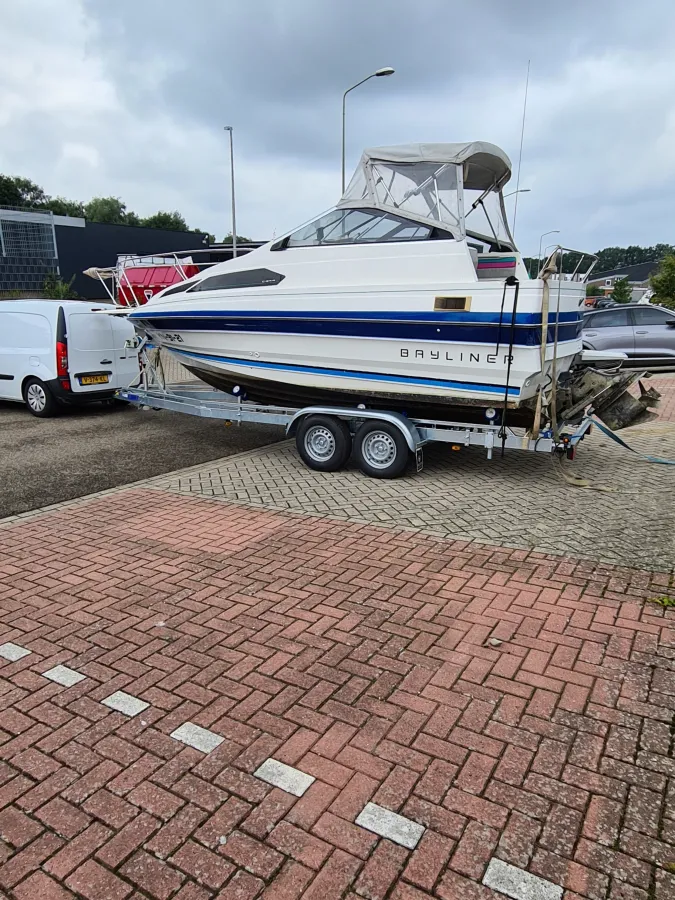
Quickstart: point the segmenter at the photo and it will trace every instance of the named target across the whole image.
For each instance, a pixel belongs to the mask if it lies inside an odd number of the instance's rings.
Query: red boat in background
[[[177,266],[173,263],[148,267],[125,267],[123,278],[118,281],[117,303],[121,306],[136,306],[145,304],[154,295],[163,289],[198,274],[200,268],[194,263],[184,263],[182,267],[184,278]]]
[[[134,257],[128,256],[119,258],[117,266],[110,268],[90,268],[84,273],[91,277],[100,279],[112,301],[119,307],[136,307],[146,304],[150,298],[165,288],[189,279],[198,274],[201,267],[189,257],[179,259],[175,256]]]

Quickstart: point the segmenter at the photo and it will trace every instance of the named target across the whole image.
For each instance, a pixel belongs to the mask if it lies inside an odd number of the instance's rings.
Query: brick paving
[[[439,538],[363,523],[281,513],[187,496],[155,488],[116,492],[0,527],[0,640],[32,651],[15,661],[0,659],[0,896],[21,900],[65,898],[183,900],[278,898],[494,900],[503,896],[481,882],[494,857],[564,888],[564,900],[671,900],[675,895],[675,629],[675,612],[648,601],[673,591],[671,575],[589,560]],[[426,827],[414,851],[355,824],[369,802]],[[270,756],[316,779],[299,798],[253,774]],[[188,721],[224,739],[208,754],[170,736]],[[108,708],[101,701],[120,690],[150,705],[133,718]],[[66,687],[43,676],[62,665],[87,677]]]
[[[310,471],[300,460],[293,444],[274,445],[234,458],[223,459],[155,480],[155,484],[162,489],[270,510],[372,523],[442,536],[591,558],[602,562],[633,565],[637,558],[643,566],[672,572],[675,555],[675,467],[652,464],[623,449],[596,431],[581,443],[576,461],[568,464],[546,455],[512,451],[489,462],[480,448],[470,448],[454,454],[445,444],[425,447],[425,472],[393,481],[368,480],[355,467],[329,474]],[[663,394],[658,420],[620,433],[640,453],[675,459],[675,376],[665,375],[648,381]],[[564,476],[577,474],[588,481],[591,487],[572,486]]]

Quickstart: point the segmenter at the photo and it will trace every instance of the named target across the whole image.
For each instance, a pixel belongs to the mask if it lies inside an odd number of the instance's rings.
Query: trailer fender
[[[403,415],[395,412],[366,409],[347,409],[338,407],[322,406],[314,406],[298,410],[293,416],[286,429],[287,438],[295,435],[300,421],[306,416],[316,414],[334,416],[346,420],[350,425],[350,430],[355,430],[362,421],[369,420],[379,420],[389,422],[401,431],[411,452],[415,453],[417,449],[425,443],[415,425]]]

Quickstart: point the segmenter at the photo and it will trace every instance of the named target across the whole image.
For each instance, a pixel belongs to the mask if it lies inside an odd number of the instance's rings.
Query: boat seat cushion
[[[516,257],[513,255],[506,255],[502,253],[483,253],[478,255],[477,272],[479,280],[486,279],[503,279],[516,273]]]

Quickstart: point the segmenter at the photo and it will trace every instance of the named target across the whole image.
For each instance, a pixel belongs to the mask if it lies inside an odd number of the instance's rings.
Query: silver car
[[[583,318],[583,348],[601,351],[621,351],[629,357],[647,361],[675,364],[675,312],[658,306],[646,305],[631,305],[625,304],[586,313]]]

